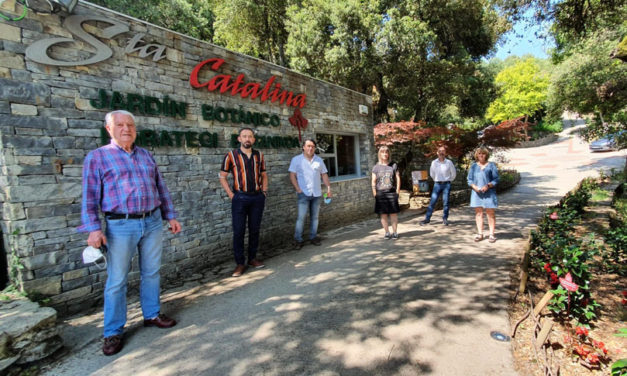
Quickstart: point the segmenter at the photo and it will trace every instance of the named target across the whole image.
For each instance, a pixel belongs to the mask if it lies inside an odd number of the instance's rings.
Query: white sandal
[[[489,242],[492,243],[496,242],[497,238],[493,235],[490,235],[488,239]]]
[[[474,239],[475,242],[479,242],[479,241],[483,240],[483,235],[481,234],[477,234]]]

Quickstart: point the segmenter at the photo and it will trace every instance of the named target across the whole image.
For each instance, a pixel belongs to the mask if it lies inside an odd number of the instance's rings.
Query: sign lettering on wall
[[[73,38],[60,37],[43,39],[35,42],[28,47],[25,52],[26,57],[38,63],[55,66],[70,66],[89,65],[101,62],[110,58],[113,54],[111,48],[83,29],[82,24],[88,21],[98,21],[113,25],[106,28],[101,32],[102,37],[110,39],[118,35],[129,31],[128,25],[105,17],[96,16],[72,15],[65,20],[64,27],[76,37],[84,41],[96,50],[95,55],[83,60],[75,61],[67,61],[55,59],[48,54],[48,49],[54,45],[62,43],[75,42]],[[139,57],[144,58],[153,55],[153,61],[158,61],[164,58],[165,46],[156,44],[151,44],[139,45],[143,42],[144,33],[140,33],[133,36],[126,46],[125,51],[128,54],[139,51]]]
[[[147,129],[137,131],[136,145],[145,146],[160,147],[173,146],[180,147],[184,146],[191,147],[218,147],[218,133],[186,131],[158,131]],[[110,135],[104,126],[100,131],[101,141],[102,145],[110,144]]]
[[[98,99],[90,99],[91,106],[98,109],[110,109],[112,110],[123,109],[135,114],[144,115],[162,115],[174,117],[178,116],[182,118],[186,118],[187,103],[171,100],[167,95],[161,100],[155,97],[129,93],[125,95],[114,90],[110,96],[105,89],[99,89],[98,93],[99,95]]]
[[[26,57],[38,63],[55,66],[74,66],[95,64],[113,57],[113,50],[106,44],[101,41],[102,38],[111,39],[130,30],[128,25],[117,20],[95,15],[71,15],[65,19],[64,26],[74,37],[83,41],[96,51],[90,57],[74,61],[59,60],[56,56],[51,56],[50,48],[56,45],[75,42],[74,38],[61,37],[47,38],[35,42],[28,46],[25,52]],[[195,88],[206,87],[208,91],[255,100],[259,99],[261,103],[268,102],[296,108],[293,118],[298,118],[306,126],[306,121],[299,111],[306,105],[306,94],[293,92],[283,88],[276,76],[272,76],[265,83],[247,82],[245,74],[241,73],[234,77],[227,74],[217,74],[203,82],[199,81],[205,70],[216,72],[224,65],[225,60],[220,58],[210,58],[194,66],[189,79],[190,85]],[[96,109],[124,109],[139,115],[150,116],[160,115],[174,117],[186,118],[188,103],[172,100],[166,95],[161,99],[151,96],[135,94],[125,94],[114,91],[109,95],[104,89],[99,89],[98,99],[90,99],[90,104]],[[234,108],[216,107],[204,104],[200,107],[204,120],[259,126],[280,126],[279,115],[261,112],[244,111],[241,105],[238,110]],[[128,41],[124,50],[126,54],[138,53],[139,57],[146,58],[152,55],[153,62],[165,58],[166,46],[143,41],[146,33],[136,33]],[[148,135],[146,140],[156,146],[170,145],[167,132],[157,136]],[[111,25],[93,34],[83,29],[83,23],[93,21]],[[261,142],[273,147],[283,147],[291,143],[287,141],[280,141],[281,137],[266,136]],[[210,147],[207,136],[201,140],[192,134],[186,145]],[[173,132],[177,145],[180,137]]]
[[[306,93],[295,94],[293,92],[281,88],[281,84],[276,82],[276,76],[273,76],[264,84],[253,82],[245,83],[245,75],[242,73],[235,78],[230,75],[222,74],[217,74],[210,79],[203,82],[198,81],[202,69],[206,66],[212,71],[217,71],[226,61],[220,58],[212,58],[204,61],[195,66],[190,75],[189,81],[191,86],[195,88],[199,88],[206,87],[208,91],[213,92],[217,91],[222,94],[228,94],[232,96],[238,95],[242,98],[248,98],[252,100],[259,98],[262,103],[268,100],[272,103],[276,102],[291,107],[303,108],[306,104]]]
[[[158,131],[147,129],[138,131],[136,142],[137,146],[150,147],[181,147],[185,146],[190,147],[203,147],[214,148],[218,147],[218,133],[187,131]],[[255,146],[261,148],[286,148],[299,147],[299,142],[297,138],[293,137],[256,135],[256,139]],[[107,130],[103,126],[100,130],[101,145],[105,145],[110,143],[110,136]],[[235,148],[239,147],[238,134],[231,134],[230,147]]]
[[[202,116],[203,120],[216,120],[220,122],[227,122],[229,121],[235,124],[242,123],[248,125],[253,125],[257,126],[261,125],[266,126],[270,125],[275,127],[280,125],[280,118],[275,114],[262,113],[258,112],[244,111],[242,107],[238,109],[219,107],[215,107],[204,104],[201,107]]]

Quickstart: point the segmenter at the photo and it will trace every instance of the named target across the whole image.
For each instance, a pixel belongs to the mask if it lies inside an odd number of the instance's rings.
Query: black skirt
[[[375,200],[375,214],[392,214],[399,213],[400,211],[399,203],[398,199],[399,197],[395,190],[383,191],[377,190]]]

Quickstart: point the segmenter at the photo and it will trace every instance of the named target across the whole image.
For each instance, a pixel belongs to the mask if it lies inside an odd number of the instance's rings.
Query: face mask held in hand
[[[105,255],[107,250],[105,245],[101,245],[100,249],[90,246],[86,247],[83,251],[82,255],[84,264],[94,263],[99,269],[105,269],[107,265],[106,257]],[[101,262],[98,261],[103,261],[103,263]]]

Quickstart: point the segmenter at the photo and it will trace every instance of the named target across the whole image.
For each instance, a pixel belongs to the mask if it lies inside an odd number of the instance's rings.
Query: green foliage
[[[520,178],[520,174],[516,170],[512,169],[500,169],[500,167],[498,171],[499,177],[499,184],[497,185],[497,189],[500,193],[504,189],[506,189],[514,185]]]
[[[614,201],[613,205],[616,210],[618,215],[623,221],[627,220],[627,198],[615,198]],[[626,184],[623,189],[627,189],[627,184]]]
[[[627,111],[621,111],[604,117],[599,114],[601,113],[596,113],[592,121],[587,121],[585,128],[581,130],[580,134],[582,138],[588,141],[594,140],[607,135],[618,133],[616,132],[627,130]],[[619,141],[619,145],[624,145],[621,147],[626,147],[627,141],[624,137]]]
[[[9,284],[4,290],[0,291],[0,301],[8,301],[14,299],[18,297],[26,297],[27,295],[24,291],[20,291],[18,287],[17,286],[13,284]]]
[[[240,0],[225,0],[217,3],[213,10],[216,16],[215,29],[215,42],[229,49],[260,58],[279,65],[288,66],[288,61],[285,53],[288,34],[285,26],[286,12],[288,0],[260,0],[256,1]]]
[[[609,248],[609,252],[602,253],[604,266],[607,270],[615,272],[623,276],[627,276],[627,227],[623,226],[609,229],[605,234],[605,241]]]
[[[531,9],[534,15],[530,22],[546,25],[557,46],[554,52],[554,59],[559,60],[561,56],[567,55],[572,44],[599,30],[616,28],[625,21],[627,12],[627,3],[623,0],[566,0],[562,1],[546,0],[531,0],[527,1],[511,0],[496,0],[500,7],[508,19],[518,20],[527,11]]]
[[[537,111],[541,109],[546,99],[549,82],[548,76],[541,71],[537,59],[530,57],[518,62],[514,65],[506,68],[497,75],[495,81],[500,90],[500,93],[496,100],[490,104],[486,114],[487,118],[495,123],[520,117],[531,116]]]
[[[532,263],[535,267],[546,272],[555,295],[550,302],[548,309],[557,315],[567,318],[573,318],[583,323],[587,323],[595,319],[599,304],[591,298],[590,287],[591,274],[590,269],[593,264],[593,258],[600,252],[598,244],[594,240],[594,236],[582,239],[577,238],[572,231],[572,226],[581,220],[583,210],[591,195],[590,192],[596,188],[596,182],[587,179],[582,182],[577,190],[568,194],[563,198],[558,206],[547,209],[536,230],[531,232],[531,248],[530,252]],[[560,285],[559,278],[564,278],[568,273],[572,277],[572,281],[579,286],[576,291],[570,292]]]
[[[92,3],[120,12],[157,25],[163,27],[209,42],[213,42],[213,29],[214,17],[211,7],[214,0],[207,1],[199,0],[170,0],[166,1],[162,0],[137,1],[131,0],[91,0]]]
[[[16,230],[11,233],[9,241],[11,248],[9,257],[8,274],[10,286],[11,284],[15,290],[23,291],[23,288],[21,280],[19,277],[19,273],[24,269],[24,267],[19,258],[17,254],[17,247],[13,245],[19,235],[20,230]]]
[[[562,131],[563,129],[563,124],[561,120],[556,120],[558,121],[550,121],[552,122],[542,121],[538,122],[532,129],[534,131],[542,132],[547,133],[558,133]]]
[[[571,53],[556,67],[549,91],[549,112],[556,114],[566,109],[581,113],[597,113],[608,122],[610,117],[619,112],[624,111],[627,94],[627,64],[610,57],[610,53],[614,49],[622,34],[627,32],[627,25],[617,29],[599,31],[571,46]]]
[[[489,61],[491,62],[479,64],[474,74],[463,78],[464,82],[462,83],[457,106],[459,109],[459,115],[464,118],[473,118],[479,120],[483,119],[486,112],[489,106],[497,97],[497,88],[495,84],[495,78],[499,71],[500,62],[495,61]]]
[[[395,121],[412,118],[438,124],[441,110],[447,105],[454,104],[462,116],[480,114],[487,101],[483,98],[490,93],[491,77],[479,67],[478,58],[492,49],[499,35],[504,31],[503,20],[486,2],[477,0],[444,3],[431,0],[411,2],[390,3],[382,0],[341,0],[333,2],[322,0],[306,0],[288,7],[286,24],[289,34],[287,53],[293,68],[315,77],[333,82],[364,93],[373,94],[376,103],[374,114],[376,122],[390,119],[389,108],[397,110]]]
[[[331,2],[320,0],[307,0],[299,4],[295,3],[288,7],[286,25],[289,34],[286,52],[290,59],[291,67],[306,74],[333,82],[361,92],[368,92],[378,78],[379,69],[383,63],[381,54],[377,50],[376,33],[380,32],[383,16],[380,11],[381,6],[377,0],[364,1],[346,0]]]
[[[611,369],[611,376],[623,376],[627,375],[627,359],[620,359],[612,364]]]
[[[517,20],[529,9],[533,10],[534,16],[531,22],[544,24],[558,47],[553,50],[553,61],[556,66],[551,79],[547,103],[548,116],[555,119],[559,118],[564,110],[571,110],[582,114],[595,113],[598,119],[587,126],[593,130],[586,136],[592,139],[608,134],[606,127],[618,125],[624,129],[627,125],[624,115],[617,115],[625,112],[625,99],[627,95],[627,65],[620,60],[610,57],[620,55],[618,46],[627,34],[627,2],[623,0],[567,0],[563,1],[543,0],[518,1],[514,0],[497,0],[508,19]]]

